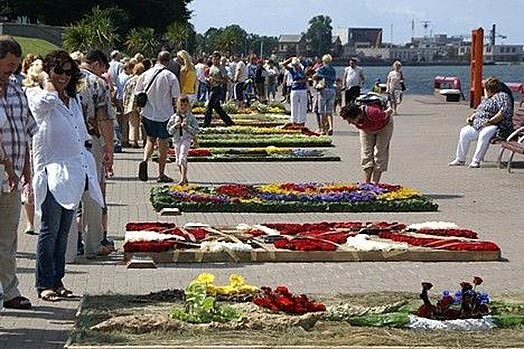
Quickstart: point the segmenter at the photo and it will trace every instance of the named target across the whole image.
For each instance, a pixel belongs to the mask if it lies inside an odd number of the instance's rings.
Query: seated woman
[[[512,120],[513,114],[513,96],[505,91],[504,84],[494,77],[489,77],[484,84],[486,98],[479,105],[475,111],[467,120],[468,124],[461,129],[455,159],[448,164],[451,166],[464,166],[470,143],[473,140],[478,139],[477,144],[473,158],[469,166],[471,168],[479,168],[481,161],[483,161],[489,145],[490,140],[496,135],[502,138],[504,138],[512,132],[513,126]]]
[[[393,109],[389,108],[385,110],[378,104],[372,104],[361,106],[352,103],[342,108],[340,112],[340,116],[349,123],[354,125],[360,130],[361,156],[361,162],[362,168],[365,174],[365,183],[371,183],[369,182],[379,183],[382,173],[387,170],[389,158],[389,151],[390,143],[393,131],[393,121],[392,119]]]

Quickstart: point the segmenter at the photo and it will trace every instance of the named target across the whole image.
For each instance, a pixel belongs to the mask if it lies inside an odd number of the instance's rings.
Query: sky
[[[307,31],[309,19],[317,15],[326,15],[331,17],[334,31],[340,27],[383,27],[383,42],[391,42],[392,35],[394,44],[409,42],[412,35],[412,20],[415,25],[415,37],[433,34],[463,35],[470,36],[472,29],[482,26],[487,35],[493,23],[497,24],[497,33],[508,37],[505,39],[497,38],[497,43],[514,44],[524,44],[523,18],[524,14],[524,0],[370,0],[196,0],[192,0],[189,7],[193,12],[191,21],[198,33],[203,33],[210,27],[224,27],[231,24],[238,24],[248,32],[263,35],[296,34]],[[430,21],[426,32],[423,27],[422,21]]]

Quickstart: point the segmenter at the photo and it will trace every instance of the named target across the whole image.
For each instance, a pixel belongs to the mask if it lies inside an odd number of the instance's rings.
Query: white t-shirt
[[[236,74],[238,74],[238,82],[245,82],[246,79],[247,81],[248,75],[248,71],[246,65],[244,61],[241,60],[237,63],[236,68]]]
[[[144,73],[140,76],[135,89],[135,95],[146,90],[149,83],[160,69],[165,69],[158,74],[147,92],[148,98],[147,104],[142,109],[140,114],[150,120],[160,122],[168,121],[174,112],[173,103],[173,99],[178,97],[180,94],[180,88],[178,80],[176,76],[164,66],[160,64],[156,64],[155,66]]]
[[[205,69],[206,65],[202,63],[197,63],[195,66],[196,73],[197,77],[197,80],[202,83],[205,83],[206,78],[205,75]]]
[[[353,86],[361,86],[364,80],[363,77],[363,70],[360,66],[355,66],[355,69],[349,66],[345,68],[346,83],[346,87],[349,88]]]

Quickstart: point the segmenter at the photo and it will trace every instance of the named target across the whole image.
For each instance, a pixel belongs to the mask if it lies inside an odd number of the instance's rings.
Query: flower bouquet
[[[418,309],[416,313],[417,316],[429,319],[444,320],[450,320],[476,318],[481,318],[489,314],[490,310],[488,305],[489,301],[489,297],[487,293],[477,292],[476,287],[483,283],[482,278],[475,276],[473,279],[473,285],[468,282],[460,282],[461,289],[451,296],[449,291],[443,291],[441,298],[437,301],[435,305],[431,303],[427,292],[434,286],[428,282],[422,282],[422,291],[420,295],[423,303]]]

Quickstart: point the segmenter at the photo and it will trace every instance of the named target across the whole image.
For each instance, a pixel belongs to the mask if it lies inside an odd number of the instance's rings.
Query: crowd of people
[[[222,106],[229,99],[241,106],[249,105],[251,97],[263,101],[277,101],[277,91],[281,88],[282,101],[288,101],[291,106],[290,123],[300,127],[305,126],[308,111],[315,113],[319,133],[333,135],[334,125],[333,116],[341,106],[339,115],[360,130],[361,163],[366,183],[379,182],[388,165],[390,143],[393,132],[393,115],[397,114],[405,86],[401,62],[395,62],[385,81],[389,104],[363,104],[358,100],[365,80],[364,72],[355,59],[350,60],[342,78],[338,77],[329,54],[310,61],[299,57],[291,57],[281,62],[273,56],[266,60],[253,56],[245,60],[236,54],[228,58],[215,51],[207,57],[193,58],[185,49],[175,53],[160,51],[154,63],[140,54],[127,58],[114,50],[108,58],[101,50],[68,53],[62,50],[53,51],[44,57],[28,55],[22,60],[22,48],[11,36],[0,36],[0,216],[0,279],[5,296],[4,306],[8,308],[29,309],[32,303],[19,293],[16,265],[17,234],[22,203],[25,209],[27,221],[26,233],[35,234],[34,213],[40,219],[36,255],[36,289],[39,297],[47,301],[55,301],[75,296],[63,283],[67,251],[74,235],[75,252],[90,258],[106,256],[114,251],[114,243],[107,236],[108,220],[106,202],[105,180],[113,175],[113,156],[123,148],[144,148],[137,177],[144,182],[149,179],[148,164],[154,149],[158,148],[158,182],[167,183],[175,181],[165,172],[169,144],[173,143],[180,175],[179,186],[188,184],[187,153],[199,131],[199,124],[190,111],[194,102],[205,102],[206,108],[202,128],[211,126],[212,113],[216,112],[226,126],[235,125]],[[449,165],[464,165],[470,140],[480,138],[470,167],[479,167],[492,136],[504,137],[512,131],[513,98],[506,86],[494,77],[485,82],[486,98],[468,120],[469,125],[462,128],[455,160]]]

